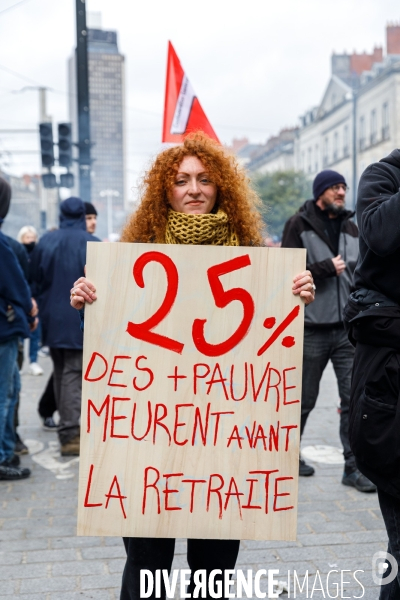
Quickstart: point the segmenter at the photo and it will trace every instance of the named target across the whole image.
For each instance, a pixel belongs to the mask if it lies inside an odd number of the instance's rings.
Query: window
[[[377,139],[377,124],[376,111],[374,108],[371,112],[370,121],[370,144],[372,145],[376,143]]]
[[[329,163],[329,139],[327,135],[324,139],[323,156],[323,167],[325,168]]]
[[[319,161],[318,163],[319,157],[319,146],[318,143],[315,147],[315,172],[318,172],[319,166]]]
[[[365,149],[366,145],[366,141],[365,136],[366,138],[365,127],[365,120],[364,116],[361,116],[359,122],[359,150],[362,151]]]
[[[345,125],[343,131],[343,153],[344,157],[348,157],[349,155],[349,126],[347,125]]]
[[[389,106],[388,102],[385,102],[382,107],[382,139],[384,140],[389,139],[390,135],[389,116]]]
[[[312,149],[310,146],[308,149],[308,173],[312,173]]]
[[[338,160],[338,151],[339,139],[338,132],[336,132],[334,133],[333,144],[333,160],[336,161]]]

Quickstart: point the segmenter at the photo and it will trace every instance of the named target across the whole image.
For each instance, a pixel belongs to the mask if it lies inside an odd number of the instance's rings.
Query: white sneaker
[[[38,356],[44,358],[46,358],[50,356],[50,352],[48,347],[47,346],[43,346],[39,349],[38,354]]]
[[[28,373],[35,376],[43,375],[44,371],[43,370],[39,364],[35,362],[30,364],[28,369]]]

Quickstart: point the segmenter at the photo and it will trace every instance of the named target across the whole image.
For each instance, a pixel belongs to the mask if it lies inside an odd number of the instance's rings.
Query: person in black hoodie
[[[345,465],[342,483],[353,487],[362,492],[372,492],[377,489],[357,468],[348,437],[348,427],[351,374],[354,352],[344,329],[342,312],[352,288],[352,278],[358,255],[358,229],[351,219],[355,214],[345,209],[346,181],[342,175],[332,170],[325,170],[318,174],[313,183],[314,200],[308,200],[286,224],[283,232],[282,247],[297,248],[307,248],[307,267],[312,273],[317,289],[315,302],[305,309],[305,319],[301,413],[301,435],[302,435],[309,415],[316,403],[319,391],[319,384],[326,365],[331,360],[336,374],[341,402],[340,425],[340,436],[344,452]],[[299,472],[303,477],[314,474],[314,469],[300,458]]]
[[[349,438],[359,469],[377,485],[380,506],[389,538],[388,552],[392,555],[397,563],[397,578],[392,563],[382,580],[380,600],[400,600],[400,328],[400,150],[396,149],[388,156],[368,167],[362,175],[359,183],[357,205],[357,216],[360,232],[360,253],[354,280],[356,291],[351,294],[344,315],[350,340],[356,347],[351,389]]]
[[[29,469],[20,467],[20,459],[15,453],[14,411],[20,389],[20,380],[17,359],[19,338],[29,337],[30,330],[34,330],[37,325],[37,304],[32,300],[27,282],[16,256],[8,241],[7,237],[0,230],[0,379],[0,480],[17,480],[26,478],[31,474]],[[11,198],[11,188],[5,180],[0,177],[0,226],[8,212]]]
[[[60,416],[58,432],[62,456],[79,455],[79,427],[81,395],[83,337],[76,314],[69,304],[70,283],[83,275],[86,261],[86,246],[88,241],[100,241],[86,231],[85,208],[81,198],[71,197],[62,202],[60,206],[60,229],[44,234],[32,253],[32,279],[36,283],[38,293],[37,298],[41,316],[43,344],[49,346],[54,368],[54,388],[58,412]]]

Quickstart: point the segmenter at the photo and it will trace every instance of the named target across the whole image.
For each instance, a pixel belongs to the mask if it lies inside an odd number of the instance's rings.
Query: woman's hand
[[[87,301],[90,305],[97,299],[95,286],[85,277],[81,277],[75,282],[73,287],[71,290],[70,303],[72,307],[78,310],[82,309]]]
[[[310,271],[307,270],[295,276],[294,281],[293,279],[294,284],[292,288],[293,295],[299,295],[304,301],[306,306],[315,300],[315,287],[313,278]]]

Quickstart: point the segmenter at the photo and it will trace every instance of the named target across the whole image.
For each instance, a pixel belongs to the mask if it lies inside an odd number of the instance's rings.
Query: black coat
[[[349,418],[349,436],[350,444],[360,470],[364,474],[380,488],[400,499],[400,312],[400,306],[378,292],[362,289],[351,295],[345,311],[345,324],[348,331],[350,340],[356,347],[352,378]]]
[[[378,291],[400,304],[400,154],[400,150],[396,149],[391,154],[380,161],[369,166],[362,175],[359,183],[357,203],[357,217],[359,230],[360,248],[360,257],[355,271],[354,282],[356,289],[365,288]]]
[[[32,254],[32,277],[37,285],[38,293],[37,298],[39,306],[42,329],[43,344],[49,347],[80,350],[83,348],[83,337],[80,327],[79,315],[70,305],[70,291],[75,280],[84,275],[84,268],[86,261],[86,246],[88,241],[98,241],[100,240],[86,231],[85,215],[83,202],[77,198],[70,198],[62,203],[62,211],[60,217],[60,229],[49,232],[42,237]]]
[[[400,150],[394,150],[389,156],[370,166],[365,170],[360,180],[357,205],[357,213],[360,236],[360,255],[355,274],[355,285],[358,289],[349,299],[344,318],[349,333],[349,337],[356,347],[353,371],[349,421],[349,440],[360,470],[380,488],[400,499],[400,268]]]
[[[30,291],[22,270],[15,254],[9,245],[7,237],[0,231],[0,343],[5,342],[15,337],[29,337],[30,333],[28,323],[34,320],[28,315],[32,309],[32,304]]]

